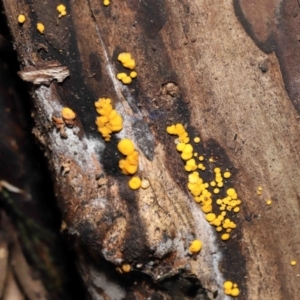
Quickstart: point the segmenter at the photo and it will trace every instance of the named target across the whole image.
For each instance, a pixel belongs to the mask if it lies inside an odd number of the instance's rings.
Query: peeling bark
[[[71,1],[67,7],[68,16],[57,19],[56,4],[51,1],[14,2],[5,0],[4,7],[23,69],[52,60],[69,69],[70,75],[61,85],[53,81],[48,85],[32,86],[32,95],[35,105],[34,118],[36,125],[34,133],[41,144],[54,178],[56,195],[67,226],[65,232],[73,237],[79,257],[79,267],[93,299],[120,299],[131,296],[135,299],[144,299],[158,294],[167,299],[175,299],[170,285],[180,298],[194,299],[203,295],[211,299],[226,299],[222,289],[223,282],[228,279],[238,282],[241,292],[239,299],[296,299],[300,288],[297,282],[297,268],[290,267],[289,260],[299,258],[299,166],[299,119],[296,102],[289,90],[285,90],[286,78],[281,71],[288,68],[280,54],[287,45],[281,41],[267,51],[255,44],[236,16],[238,12],[231,1],[112,1],[110,6],[104,7],[101,1]],[[186,187],[187,175],[174,144],[174,139],[166,134],[166,126],[178,122],[185,124],[191,137],[201,136],[202,144],[194,146],[197,152],[216,159],[216,164],[209,164],[204,175],[206,181],[211,179],[216,165],[234,173],[229,185],[235,187],[243,201],[242,210],[234,219],[238,226],[230,241],[223,242],[212,226],[208,224],[198,204],[194,202]],[[119,173],[118,162],[121,157],[116,148],[118,140],[125,136],[133,140],[140,154],[139,175],[149,180],[151,188],[134,192],[128,186],[128,177]],[[110,97],[124,120],[124,129],[106,144],[96,130],[94,102],[101,97]],[[122,69],[116,56],[123,51],[131,52],[137,62],[138,77],[130,86],[123,86],[114,75]],[[75,127],[66,129],[67,138],[62,138],[53,123],[52,117],[59,117],[63,106],[70,106],[77,114]],[[250,10],[254,21],[263,17],[269,20],[270,26],[278,21],[269,7],[279,6],[279,1],[270,1],[259,10]],[[188,254],[188,245],[195,237],[203,241],[203,248],[197,257]],[[131,274],[110,274],[109,270],[125,263],[131,264]],[[45,23],[45,32],[42,36],[34,29],[37,21]],[[269,38],[268,31],[265,26],[257,38],[263,43]],[[27,20],[21,27],[17,22],[17,15],[21,11],[27,15]],[[263,196],[256,195],[257,186],[263,186]],[[274,201],[272,207],[267,207],[265,201],[268,197]],[[102,283],[107,281],[111,287],[107,292]],[[244,9],[245,1],[233,1]],[[288,27],[284,26],[279,29],[284,34]],[[94,261],[88,261],[86,250]],[[189,285],[195,286],[195,290],[187,290]],[[282,8],[287,6],[286,1],[281,1]]]

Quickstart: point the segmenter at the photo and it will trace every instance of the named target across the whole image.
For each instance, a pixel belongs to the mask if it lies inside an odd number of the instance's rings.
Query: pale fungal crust
[[[149,180],[145,179],[143,179],[141,183],[141,187],[144,189],[147,189],[150,185],[150,184]]]

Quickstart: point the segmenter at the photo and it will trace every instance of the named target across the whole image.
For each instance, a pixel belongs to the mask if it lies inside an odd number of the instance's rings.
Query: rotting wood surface
[[[237,282],[242,292],[238,299],[297,299],[300,289],[297,277],[299,266],[291,267],[290,259],[299,259],[299,174],[299,104],[297,83],[289,66],[299,70],[297,59],[287,58],[281,53],[296,51],[299,42],[290,38],[289,28],[293,28],[292,11],[299,12],[297,1],[289,5],[287,1],[271,1],[255,10],[244,1],[112,1],[110,6],[104,7],[101,0],[71,1],[67,7],[68,15],[58,19],[55,1],[16,1],[5,0],[4,5],[22,67],[43,68],[45,61],[68,67],[71,76],[60,85],[53,81],[50,86],[34,86],[36,135],[42,144],[54,175],[58,201],[70,234],[76,235],[95,256],[100,256],[117,266],[130,263],[135,273],[149,274],[154,281],[177,273],[194,274],[207,291],[210,298],[225,299],[221,285],[227,278]],[[185,123],[191,136],[201,136],[200,152],[219,158],[216,163],[233,171],[230,186],[234,186],[243,202],[241,211],[235,220],[239,226],[229,241],[221,242],[214,229],[205,220],[205,216],[186,189],[187,175],[174,144],[174,138],[166,134],[166,126],[176,122]],[[118,169],[119,156],[116,146],[119,139],[125,136],[133,139],[141,155],[139,175],[149,178],[151,188],[134,192],[127,187],[128,177],[121,174]],[[107,144],[96,131],[94,102],[101,97],[110,97],[125,122],[126,127]],[[108,297],[119,299],[127,295],[123,287],[100,286],[106,276],[93,265],[83,264],[82,272],[90,275],[90,291],[95,299],[101,298],[99,290]],[[121,68],[116,56],[123,51],[129,51],[136,60],[138,76],[130,86],[123,86],[114,76]],[[52,116],[59,116],[62,106],[69,106],[78,114],[76,127],[66,130],[68,138],[63,140],[52,124]],[[195,237],[203,241],[203,249],[195,259],[186,253],[189,244]],[[164,93],[167,82],[178,86],[176,93]],[[43,22],[46,29],[42,36],[35,29],[38,21]],[[28,17],[21,27],[17,22],[17,15],[21,12]],[[257,196],[256,190],[258,186],[263,186],[263,195]],[[265,201],[268,197],[273,200],[272,207],[267,207]],[[212,173],[212,164],[206,171],[207,179]],[[261,46],[276,40],[268,49]],[[145,297],[150,295],[145,290],[139,292]],[[275,40],[275,29],[280,33]],[[259,1],[250,1],[254,6]]]

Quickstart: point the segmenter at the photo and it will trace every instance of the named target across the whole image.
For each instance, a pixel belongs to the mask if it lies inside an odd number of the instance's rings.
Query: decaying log
[[[16,1],[4,0],[4,7],[22,68],[39,67],[51,62],[67,67],[71,75],[61,83],[53,81],[48,85],[33,86],[35,133],[43,148],[53,174],[58,202],[67,226],[66,232],[75,239],[74,244],[79,254],[79,265],[93,299],[121,299],[132,294],[137,299],[155,296],[176,299],[171,290],[175,289],[179,299],[204,295],[211,299],[225,299],[222,286],[227,279],[237,282],[241,291],[239,299],[297,299],[300,289],[298,282],[299,267],[290,265],[291,259],[299,259],[299,174],[299,106],[297,78],[299,63],[292,55],[300,45],[296,38],[291,42],[290,33],[292,14],[299,11],[297,1],[268,1],[254,10],[248,4],[256,5],[260,1],[173,1],[114,1],[106,8],[100,0],[70,1],[67,5],[67,16],[59,18],[55,1]],[[194,150],[215,159],[215,163],[208,163],[204,176],[205,180],[212,178],[215,165],[231,171],[233,175],[228,186],[235,188],[242,200],[241,212],[234,217],[237,227],[229,240],[223,243],[213,227],[208,224],[203,213],[186,188],[187,175],[174,143],[174,138],[166,133],[166,126],[179,122],[184,124],[191,137],[201,136],[201,144]],[[133,191],[128,186],[128,176],[122,175],[118,167],[119,155],[116,145],[123,136],[133,140],[140,154],[138,175],[150,181],[150,189]],[[94,102],[101,97],[109,97],[124,120],[124,129],[105,143],[96,128]],[[116,79],[116,73],[123,70],[116,57],[123,51],[129,51],[136,60],[138,76],[131,85],[125,86]],[[63,138],[52,123],[52,117],[59,117],[63,106],[71,107],[77,114],[75,127],[66,129],[67,138]],[[204,243],[200,254],[194,257],[188,254],[188,245],[196,237]],[[127,275],[133,278],[145,276],[144,285],[132,285],[130,291],[119,282],[128,279]],[[110,274],[107,270],[124,265],[131,264],[132,274]],[[38,20],[45,25],[44,35],[35,30]],[[21,11],[27,18],[23,25],[18,24],[17,17]],[[185,291],[189,284],[198,287],[190,294]],[[261,197],[256,192],[258,185],[264,187]],[[269,208],[265,203],[269,197],[273,202]],[[85,251],[93,258],[93,262],[88,261]],[[182,287],[176,280],[186,280]],[[165,292],[158,290],[164,286]],[[293,71],[288,70],[292,63]]]

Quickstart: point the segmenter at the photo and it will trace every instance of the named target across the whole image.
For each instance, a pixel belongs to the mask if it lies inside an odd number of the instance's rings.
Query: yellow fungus
[[[229,171],[226,171],[226,173],[225,171],[223,175],[225,179],[226,178],[227,179],[231,177],[231,173]]]
[[[42,23],[38,22],[40,23],[37,23],[37,29],[42,35],[44,33],[45,27]]]
[[[266,201],[267,206],[268,205],[271,205],[272,204],[272,200],[270,199]]]
[[[204,213],[208,213],[212,211],[212,205],[205,205],[201,207],[201,208]]]
[[[200,138],[199,137],[195,137],[194,140],[195,143],[199,143],[200,142]]]
[[[221,171],[222,170],[218,167],[214,168],[214,170],[215,173],[220,173]]]
[[[128,183],[130,188],[134,190],[135,190],[141,187],[141,179],[138,177],[132,177],[129,181]]]
[[[199,156],[199,161],[204,161],[204,156]]]
[[[206,220],[209,222],[211,222],[215,220],[216,219],[216,215],[213,213],[208,213],[206,216]]]
[[[216,186],[216,182],[215,181],[211,181],[210,184],[213,188],[214,187]]]
[[[97,102],[95,102],[96,112],[101,115],[100,116],[96,118],[96,122],[95,122],[98,128],[98,130],[101,134],[105,141],[110,141],[111,136],[112,132],[116,132],[121,130],[123,127],[123,120],[121,116],[117,111],[113,109],[110,98],[99,98]]]
[[[141,183],[141,187],[144,189],[147,189],[150,185],[149,180],[145,179],[143,179]]]
[[[26,18],[24,14],[19,14],[18,18],[18,22],[21,24],[23,24],[26,20]]]
[[[229,281],[225,281],[227,282],[224,282],[223,287],[224,289],[231,290],[233,286],[233,282]]]
[[[110,1],[108,0],[104,0],[103,3],[104,6],[108,6],[110,3]]]
[[[217,185],[219,188],[223,187],[224,183],[223,185],[223,182],[218,182]]]
[[[213,192],[216,194],[218,194],[220,192],[219,188],[214,188]]]
[[[125,273],[127,273],[131,271],[131,266],[128,264],[123,264],[122,267],[122,271]]]
[[[65,107],[61,110],[62,118],[65,120],[74,120],[76,117],[76,113],[71,109],[67,107]]]
[[[130,53],[127,53],[123,52],[118,55],[118,60],[122,63],[123,67],[128,68],[132,70],[134,69],[136,65],[134,59],[132,58]]]
[[[199,240],[193,240],[190,245],[189,250],[192,254],[196,254],[197,253],[201,250],[202,246],[202,242]]]
[[[211,156],[209,159],[209,162],[214,162],[214,160]]]
[[[127,138],[123,138],[125,139],[120,140],[117,146],[118,150],[124,155],[129,155],[133,153],[135,149],[134,146],[133,142],[129,139]]]
[[[216,227],[216,231],[219,232],[221,232],[223,228],[221,226],[217,226],[219,227]]]
[[[236,213],[238,213],[240,210],[240,208],[238,207],[236,207],[232,210]]]
[[[237,288],[233,288],[231,291],[230,295],[234,297],[238,296],[240,293],[239,289]]]
[[[289,263],[293,266],[294,266],[298,263],[294,260],[293,260]]]
[[[127,76],[123,78],[120,80],[124,83],[122,84],[130,84],[132,82],[132,78],[129,76]]]
[[[228,240],[230,237],[231,236],[227,233],[223,233],[225,234],[222,234],[221,239],[224,241]]]
[[[132,78],[136,78],[137,76],[137,72],[135,71],[131,71],[129,76]]]
[[[65,5],[61,4],[57,6],[57,10],[60,14],[59,13],[59,17],[65,16],[67,14],[66,7]]]

